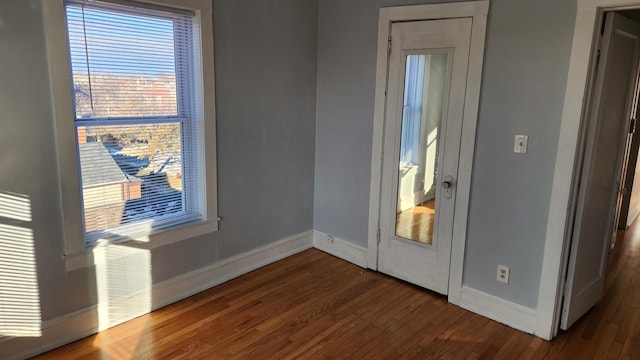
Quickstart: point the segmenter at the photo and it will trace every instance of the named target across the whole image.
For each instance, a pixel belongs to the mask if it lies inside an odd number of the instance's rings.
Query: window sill
[[[218,220],[208,220],[185,224],[167,229],[132,240],[114,243],[99,244],[95,247],[73,254],[69,254],[65,256],[66,266],[68,272],[95,265],[100,263],[100,259],[105,259],[104,254],[117,247],[122,256],[126,256],[128,252],[119,250],[129,249],[133,252],[144,250],[150,250],[206,234],[214,232],[218,230]]]
[[[399,167],[400,167],[401,170],[404,170],[413,168],[417,168],[418,166],[418,164],[411,163],[405,162],[401,162]]]

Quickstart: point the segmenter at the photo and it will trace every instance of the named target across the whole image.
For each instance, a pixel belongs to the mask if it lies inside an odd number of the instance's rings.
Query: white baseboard
[[[238,255],[215,264],[155,285],[153,298],[162,301],[153,303],[154,307],[159,308],[210,288],[269,264],[313,247],[311,230],[278,241],[252,251]]]
[[[531,334],[535,334],[535,327],[537,314],[536,310],[515,303],[483,292],[478,290],[463,286],[460,292],[459,303],[458,305],[463,308],[514,328]]]
[[[97,332],[98,324],[97,306],[93,306],[52,320],[42,322],[41,337],[13,337],[5,338],[0,344],[0,358],[9,360],[16,359],[25,359],[85,337]]]
[[[460,292],[460,296],[450,299],[451,302],[463,308],[514,328],[528,333],[535,334],[541,337],[548,339],[544,334],[536,334],[535,330],[537,311],[532,309],[486,293],[470,288],[463,286]],[[323,251],[359,266],[366,268],[368,258],[367,249],[346,241],[314,229],[313,234],[313,244],[315,248]]]
[[[367,249],[352,243],[322,232],[321,231],[313,230],[313,245],[315,248],[352,263],[363,268],[367,268],[368,256]]]
[[[130,295],[125,298],[116,299],[120,308],[123,302],[140,303],[140,298],[153,299],[149,311],[142,311],[137,310],[118,319],[113,319],[106,326],[99,322],[98,306],[94,306],[51,320],[43,322],[41,337],[28,337],[0,338],[0,359],[21,359],[30,357],[93,334],[100,330],[113,326],[185,298],[266,265],[313,247],[366,269],[368,256],[366,248],[354,244],[319,231],[314,230],[295,235],[183,275],[155,284],[150,288]],[[548,334],[535,334],[537,311],[532,309],[474,289],[463,286],[455,302],[461,307],[522,331],[548,339]]]
[[[118,307],[122,309],[122,303],[138,304],[141,298],[152,299],[151,308],[147,311],[141,312],[132,305],[133,312],[118,319],[112,319],[109,324],[100,324],[98,306],[92,306],[71,314],[43,322],[41,337],[22,337],[0,338],[0,359],[12,360],[28,358],[93,334],[105,328],[111,327],[190,296],[266,265],[313,247],[313,238],[312,231],[307,231],[250,251],[183,275],[155,284],[150,288],[113,301],[119,301]]]

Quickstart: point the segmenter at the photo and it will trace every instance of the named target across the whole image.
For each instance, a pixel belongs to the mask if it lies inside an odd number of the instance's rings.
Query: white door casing
[[[566,88],[556,156],[549,208],[536,320],[535,334],[550,339],[557,335],[560,321],[572,228],[569,220],[573,215],[576,193],[574,177],[576,166],[580,161],[580,144],[584,136],[582,129],[584,104],[586,103],[592,83],[592,70],[594,66],[596,37],[602,25],[602,13],[606,11],[623,10],[640,8],[640,1],[618,0],[577,0],[573,36]]]
[[[454,3],[422,5],[381,8],[378,27],[378,40],[373,138],[372,145],[372,155],[369,218],[368,254],[367,267],[374,269],[378,268],[377,236],[379,228],[383,145],[388,61],[387,46],[392,22],[463,18],[472,18],[472,28],[468,66],[458,173],[456,181],[456,205],[454,210],[453,237],[451,248],[451,260],[449,272],[449,301],[455,304],[460,304],[462,292],[462,278],[468,209],[477,119],[478,113],[487,19],[489,1],[470,1]]]
[[[614,221],[618,188],[618,180],[624,155],[625,139],[628,131],[631,108],[640,55],[640,25],[618,14],[611,12],[606,14],[605,28],[602,41],[601,52],[590,113],[584,162],[582,172],[568,267],[566,288],[561,321],[561,328],[566,329],[600,300],[604,287],[605,272],[611,232],[615,225]]]
[[[406,22],[392,24],[391,35],[392,41],[389,64],[385,123],[384,154],[382,169],[382,183],[380,217],[380,242],[378,246],[378,270],[396,277],[447,295],[455,199],[455,180],[457,176],[468,61],[472,22],[471,18],[454,19]],[[436,215],[434,223],[432,245],[406,239],[396,235],[396,221],[400,163],[399,159],[402,125],[407,55],[422,55],[435,61],[434,56],[446,58],[443,92],[441,103],[443,108],[440,124],[436,128],[439,135],[438,168],[436,184],[442,184],[447,177],[452,180],[452,191],[445,198],[441,186],[436,186]]]

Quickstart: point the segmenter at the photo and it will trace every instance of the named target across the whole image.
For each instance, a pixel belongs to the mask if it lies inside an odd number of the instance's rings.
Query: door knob
[[[444,180],[441,184],[442,190],[443,188],[443,194],[446,199],[448,199],[452,198],[453,191],[452,190],[454,181],[453,177],[449,176],[445,176]]]

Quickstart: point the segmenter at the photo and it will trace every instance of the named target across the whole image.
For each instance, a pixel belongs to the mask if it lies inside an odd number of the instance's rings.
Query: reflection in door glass
[[[438,158],[440,149],[440,130],[445,97],[445,86],[447,78],[447,53],[415,54],[406,56],[406,67],[404,89],[401,140],[399,162],[396,226],[396,236],[429,244],[433,243],[434,220],[436,215],[436,197],[438,170]]]

